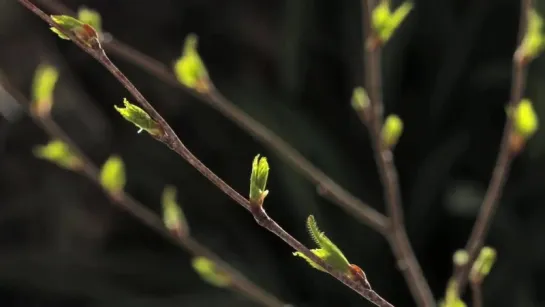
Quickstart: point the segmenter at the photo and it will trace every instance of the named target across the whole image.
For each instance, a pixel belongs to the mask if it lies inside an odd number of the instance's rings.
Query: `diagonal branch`
[[[367,125],[370,135],[380,178],[384,188],[387,214],[391,219],[388,231],[386,236],[394,253],[400,269],[418,306],[434,306],[435,302],[432,292],[413,251],[405,229],[402,203],[397,171],[393,159],[393,154],[389,148],[383,144],[381,134],[383,123],[383,109],[381,77],[381,47],[376,36],[371,27],[372,13],[375,6],[371,0],[362,0],[363,22],[364,66],[366,89],[369,94],[370,104],[370,111],[367,115],[367,110],[363,109],[358,110],[358,114],[363,123]]]
[[[183,236],[175,235],[165,227],[162,220],[151,210],[147,208],[124,191],[113,195],[101,184],[99,175],[100,170],[69,137],[65,131],[50,117],[45,117],[33,116],[31,111],[29,114],[34,122],[39,126],[53,139],[59,139],[69,146],[70,150],[78,157],[81,162],[81,173],[91,181],[102,188],[111,201],[116,204],[139,220],[145,225],[162,235],[178,246],[190,253],[195,257],[200,256],[207,258],[216,264],[217,267],[228,275],[233,288],[240,291],[250,299],[263,306],[272,307],[281,307],[287,305],[255,284],[240,272],[222,260],[213,252],[190,236]],[[9,94],[20,104],[28,109],[31,106],[27,98],[13,87],[7,79],[1,77],[0,82]]]
[[[507,116],[496,164],[486,193],[479,213],[465,248],[468,253],[469,257],[467,264],[461,267],[455,276],[461,294],[463,293],[468,277],[471,268],[483,245],[491,223],[497,209],[509,172],[514,156],[510,150],[510,140],[514,124],[511,116]],[[524,93],[527,63],[520,55],[520,44],[527,30],[528,12],[531,10],[532,0],[521,0],[520,5],[520,13],[519,28],[517,42],[517,49],[513,56],[511,90],[509,106],[515,108],[521,100]]]
[[[250,204],[249,200],[241,195],[209,169],[195,156],[187,149],[169,125],[138,90],[118,68],[114,65],[100,46],[91,47],[87,44],[70,32],[66,31],[41,10],[28,0],[17,0],[24,6],[51,26],[57,29],[72,40],[75,44],[102,64],[131,94],[142,107],[159,125],[164,134],[153,137],[162,142],[178,154],[204,176],[221,190],[228,196],[251,213],[258,224],[276,235],[293,248],[303,254],[326,270],[331,275],[371,302],[378,306],[393,306],[371,289],[367,288],[361,283],[352,279],[347,275],[336,270],[316,255],[282,228],[272,219],[267,214],[262,207]]]
[[[385,216],[347,191],[335,182],[276,134],[251,117],[216,90],[206,94],[202,94],[186,87],[179,82],[168,67],[156,60],[129,46],[118,40],[113,39],[102,43],[105,49],[109,52],[141,68],[165,83],[179,88],[187,92],[200,101],[208,105],[216,110],[260,141],[266,146],[278,153],[278,157],[282,159],[289,164],[297,171],[318,187],[321,194],[353,216],[362,223],[367,225],[383,235],[387,227],[387,220]],[[42,4],[55,12],[74,15],[68,8],[58,2],[51,0],[37,0]]]

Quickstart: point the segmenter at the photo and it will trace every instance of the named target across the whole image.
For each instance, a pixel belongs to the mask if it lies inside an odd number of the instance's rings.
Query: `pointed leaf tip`
[[[323,234],[320,230],[313,215],[309,215],[307,219],[307,229],[313,241],[320,247],[322,247],[321,238],[320,238]]]
[[[125,98],[123,100],[124,106],[122,107],[114,106],[115,109],[128,121],[132,123],[140,129],[138,132],[139,133],[144,130],[151,134],[151,135],[158,136],[162,134],[159,124],[155,121],[141,108],[131,103]]]
[[[320,231],[313,215],[310,215],[307,219],[307,228],[312,239],[317,244],[319,248],[310,250],[318,257],[335,269],[344,273],[349,273],[351,270],[351,265],[342,252],[324,233]],[[315,263],[305,255],[299,252],[294,252],[294,255],[304,258],[311,266],[322,271],[326,271],[319,264]]]
[[[50,15],[51,19],[61,27],[64,31],[69,32],[75,36],[84,44],[88,47],[95,50],[101,50],[102,48],[100,44],[98,33],[92,26],[81,21],[73,17],[66,15]],[[66,35],[61,31],[55,27],[49,28],[61,38],[61,39],[70,40],[70,37]]]
[[[390,5],[391,5],[390,1],[382,0],[373,10],[372,14],[372,18],[371,22],[376,34],[380,40],[383,44],[387,42],[399,27],[409,14],[413,7],[413,3],[410,1],[405,1],[397,8],[392,12]]]
[[[80,29],[83,27],[84,23],[83,23],[77,19],[67,15],[50,15],[51,19],[65,30],[65,31],[70,32]],[[70,38],[63,33],[58,29],[54,27],[49,28],[61,38],[61,39],[70,40]]]
[[[327,252],[328,256],[327,262],[335,268],[342,271],[348,271],[350,264],[340,249],[326,236],[324,232],[321,232],[313,215],[310,215],[307,220],[307,227],[312,238],[319,247]]]
[[[386,27],[391,14],[390,8],[389,1],[380,1],[378,5],[373,9],[372,14],[372,24],[374,28],[378,32],[382,29]]]
[[[183,49],[184,53],[192,53],[197,52],[198,44],[198,37],[195,33],[191,33],[186,36]]]

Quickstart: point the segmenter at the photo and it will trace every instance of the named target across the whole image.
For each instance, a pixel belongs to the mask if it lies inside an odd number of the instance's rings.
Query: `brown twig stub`
[[[358,266],[354,264],[350,264],[350,271],[354,279],[361,283],[362,284],[364,288],[368,289],[372,289],[372,288],[363,270]]]
[[[489,185],[475,223],[465,248],[469,255],[468,262],[465,266],[462,266],[455,276],[457,282],[461,293],[463,293],[468,277],[470,270],[480,251],[483,245],[499,203],[509,172],[514,155],[512,153],[510,144],[513,127],[513,121],[511,116],[507,116],[498,155]],[[520,44],[523,39],[527,29],[528,13],[532,4],[532,0],[521,0],[520,5],[520,10],[519,27],[516,50],[513,56],[511,92],[510,95],[509,106],[516,107],[521,100],[524,92],[527,61],[521,60],[518,52]]]
[[[370,116],[363,110],[358,110],[358,115],[369,131],[380,178],[384,188],[384,194],[386,205],[386,210],[390,219],[389,227],[386,236],[397,260],[399,268],[406,280],[410,290],[418,306],[435,306],[435,301],[433,295],[411,246],[405,229],[401,196],[397,171],[393,159],[393,155],[389,147],[384,146],[381,135],[383,123],[383,110],[381,76],[381,45],[377,43],[369,44],[370,41],[376,41],[374,32],[371,25],[371,15],[374,9],[373,0],[362,0],[363,24],[362,30],[363,34],[364,67],[365,87],[369,96],[371,112]]]
[[[57,24],[46,14],[28,0],[17,0],[23,5],[46,22],[60,31],[72,40],[76,45],[89,54],[99,62],[125,87],[148,114],[154,120],[158,123],[164,133],[159,137],[152,135],[165,144],[179,155],[233,200],[252,213],[258,224],[271,232],[283,240],[294,249],[305,255],[310,259],[324,268],[331,275],[371,302],[378,306],[382,306],[387,307],[392,305],[372,290],[366,288],[361,284],[353,280],[346,275],[335,270],[279,226],[275,221],[271,219],[261,207],[255,206],[251,206],[248,200],[237,192],[209,169],[185,147],[173,130],[164,119],[151,105],[147,100],[119,69],[113,64],[105,53],[103,49],[92,48],[88,45],[80,41],[80,38],[65,30]],[[165,232],[170,236],[172,236],[171,232]],[[129,212],[134,213],[132,210],[137,210],[133,208]]]
[[[483,307],[482,287],[482,284],[478,282],[470,282],[471,291],[473,307]]]

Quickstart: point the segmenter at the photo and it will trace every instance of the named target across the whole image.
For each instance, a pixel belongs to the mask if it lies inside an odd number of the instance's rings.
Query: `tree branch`
[[[59,139],[69,146],[70,150],[77,156],[82,163],[80,172],[87,178],[101,188],[111,201],[116,204],[139,220],[145,225],[168,239],[173,243],[196,257],[201,256],[211,260],[223,272],[227,274],[233,287],[250,299],[263,306],[274,307],[282,307],[287,305],[252,282],[240,272],[222,260],[209,249],[190,236],[181,236],[177,235],[165,228],[163,221],[151,210],[140,203],[125,192],[117,193],[113,195],[101,184],[99,175],[100,171],[99,169],[70,138],[64,130],[50,117],[46,117],[34,116],[30,111],[29,114],[34,122],[39,126],[53,139]],[[20,104],[28,110],[30,106],[29,100],[12,86],[10,82],[5,78],[1,78],[0,82],[9,94]]]
[[[125,87],[148,114],[157,122],[164,133],[153,137],[162,142],[178,154],[221,190],[228,196],[251,213],[259,225],[265,228],[276,235],[293,248],[306,256],[314,262],[323,268],[331,275],[371,302],[378,306],[393,306],[374,291],[365,287],[361,283],[334,269],[288,233],[269,217],[262,207],[252,206],[248,200],[237,192],[203,164],[203,163],[186,148],[169,125],[119,69],[114,65],[100,46],[93,48],[86,44],[73,34],[64,30],[62,27],[57,24],[46,14],[37,7],[30,0],[17,0],[24,6],[51,26],[57,29],[72,40],[75,44],[98,61]]]
[[[435,300],[412,248],[405,229],[402,203],[397,171],[393,159],[393,154],[389,148],[383,144],[382,138],[383,114],[382,88],[381,81],[381,46],[378,38],[371,27],[372,13],[375,6],[371,0],[362,0],[362,13],[363,25],[362,30],[363,36],[365,87],[370,99],[370,111],[365,109],[359,109],[358,114],[361,120],[368,128],[371,139],[380,178],[384,188],[386,207],[390,222],[386,236],[394,253],[400,269],[418,306],[435,306]]]
[[[113,39],[103,43],[104,48],[109,52],[141,68],[165,83],[179,88],[218,111],[227,118],[254,137],[264,145],[276,152],[278,156],[290,165],[303,176],[316,185],[321,194],[353,216],[360,222],[370,227],[381,234],[385,234],[387,227],[387,217],[359,199],[340,186],[277,135],[247,114],[213,88],[210,93],[204,94],[199,93],[185,86],[178,81],[169,68],[160,62],[117,40]],[[55,1],[49,0],[38,0],[47,7],[59,13],[75,15],[67,7]]]
[[[496,164],[490,182],[477,218],[465,248],[469,255],[469,259],[466,265],[462,266],[455,276],[461,294],[463,293],[468,277],[470,270],[480,251],[483,245],[499,203],[509,172],[514,156],[510,149],[510,139],[513,128],[513,121],[511,117],[507,115]],[[517,49],[513,55],[512,78],[509,106],[515,108],[519,103],[524,93],[527,62],[520,56],[519,47],[525,34],[527,29],[528,13],[531,7],[532,0],[521,0],[520,5],[520,15],[519,28],[517,42]]]

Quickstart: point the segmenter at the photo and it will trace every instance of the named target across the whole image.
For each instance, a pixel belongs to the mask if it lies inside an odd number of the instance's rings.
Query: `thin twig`
[[[105,49],[134,64],[166,83],[182,89],[217,110],[229,119],[255,137],[265,145],[278,153],[280,158],[284,160],[317,186],[321,195],[327,198],[345,210],[361,222],[369,226],[386,237],[388,237],[388,218],[357,198],[340,186],[319,169],[312,164],[299,153],[283,140],[247,114],[215,90],[207,94],[201,94],[182,85],[164,64],[115,39],[103,43]],[[61,13],[68,13],[74,15],[67,7],[55,1],[47,0],[38,0],[51,9]],[[396,245],[389,241],[394,251],[398,249]],[[399,261],[400,268],[405,266]]]
[[[203,94],[197,92],[185,86],[178,81],[169,68],[160,62],[116,39],[113,39],[103,43],[104,48],[109,52],[141,68],[158,79],[170,85],[181,89],[213,108],[268,147],[279,154],[277,156],[289,164],[297,171],[318,187],[321,194],[343,209],[359,221],[384,235],[387,229],[387,218],[382,214],[350,193],[334,181],[276,134],[251,117],[216,90]],[[48,0],[38,0],[45,6],[59,13],[75,15],[68,8],[56,1]]]
[[[510,150],[510,139],[513,128],[513,123],[511,116],[507,116],[496,164],[490,182],[477,218],[465,248],[468,253],[469,257],[467,264],[462,266],[455,278],[458,284],[461,294],[463,293],[468,277],[471,268],[483,245],[499,203],[504,186],[507,180],[511,164],[514,157]],[[528,13],[532,4],[532,0],[521,0],[520,5],[520,15],[519,28],[517,42],[517,49],[513,56],[511,90],[509,106],[514,109],[520,101],[524,92],[527,61],[523,60],[517,53],[521,42],[527,30]]]
[[[17,0],[24,6],[50,25],[56,28],[61,32],[72,40],[75,44],[94,58],[104,66],[131,94],[142,107],[159,125],[164,133],[158,136],[153,136],[158,140],[162,142],[178,154],[227,195],[251,213],[258,224],[276,235],[293,248],[306,256],[314,262],[323,268],[331,275],[371,302],[378,306],[393,306],[371,289],[367,289],[360,283],[352,279],[347,275],[336,270],[317,256],[301,243],[283,229],[272,219],[267,214],[261,206],[252,206],[248,200],[237,192],[203,164],[203,163],[186,148],[172,129],[164,119],[151,105],[146,99],[118,68],[111,62],[102,48],[92,48],[80,40],[80,39],[57,24],[46,14],[37,7],[30,0]]]
[[[383,145],[381,134],[383,123],[383,109],[381,75],[381,47],[377,37],[371,27],[371,14],[375,6],[371,0],[362,0],[363,32],[365,87],[370,99],[370,113],[366,110],[359,110],[358,114],[363,123],[368,126],[380,178],[384,188],[386,209],[391,221],[387,235],[388,240],[394,253],[400,269],[418,306],[435,306],[435,300],[412,248],[405,229],[402,203],[397,171],[393,159],[393,154],[389,148]]]
[[[319,169],[313,165],[283,140],[247,114],[216,91],[204,95],[190,89],[181,84],[164,64],[115,39],[103,43],[104,47],[109,51],[134,64],[166,83],[184,90],[215,109],[254,136],[264,144],[279,153],[279,157],[283,159],[317,186],[320,194],[347,211],[359,221],[369,226],[386,237],[388,237],[388,221],[386,217],[342,188]],[[74,14],[68,8],[56,1],[48,0],[38,0],[51,9],[58,12]],[[389,240],[394,250],[398,250],[397,246]],[[398,266],[403,267],[406,266],[400,261]],[[409,285],[414,284],[410,281]]]
[[[483,305],[482,288],[482,284],[479,282],[470,282],[470,286],[472,291],[472,307],[482,307]]]
[[[222,260],[209,249],[190,236],[179,236],[166,229],[161,219],[151,210],[140,203],[125,192],[117,193],[113,196],[100,182],[99,173],[99,169],[70,138],[64,130],[50,117],[33,116],[30,111],[29,114],[35,123],[39,126],[53,139],[59,139],[69,146],[70,150],[76,155],[81,163],[81,169],[78,170],[91,181],[103,189],[110,200],[134,216],[147,226],[169,239],[175,244],[190,253],[195,257],[202,256],[212,261],[223,272],[229,276],[232,286],[250,299],[261,305],[271,307],[281,307],[287,305],[252,282],[240,272]],[[28,108],[30,104],[24,95],[15,89],[7,79],[2,78],[0,82],[9,94],[24,107]]]

